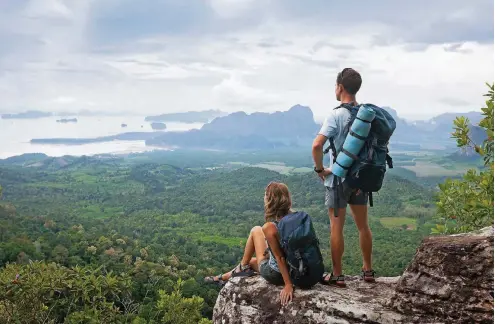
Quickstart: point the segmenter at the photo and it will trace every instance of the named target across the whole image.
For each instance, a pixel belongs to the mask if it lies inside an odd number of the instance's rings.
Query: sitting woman
[[[232,277],[243,276],[252,276],[256,270],[264,279],[273,284],[278,285],[285,285],[280,294],[282,304],[285,305],[292,300],[293,294],[293,285],[289,273],[287,264],[281,247],[277,228],[277,224],[279,220],[291,212],[291,197],[287,186],[283,183],[271,182],[265,189],[264,203],[265,217],[265,223],[263,227],[257,226],[253,227],[247,240],[243,257],[239,265],[230,272],[211,277],[206,277],[204,281],[221,285]],[[253,258],[253,253],[257,256]]]

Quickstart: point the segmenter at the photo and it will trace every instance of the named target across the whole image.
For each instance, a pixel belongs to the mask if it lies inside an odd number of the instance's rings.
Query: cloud
[[[243,14],[255,4],[256,0],[209,0],[210,5],[217,14],[221,17],[230,19],[235,18]]]
[[[439,99],[439,102],[450,106],[468,107],[470,106],[470,102],[469,101],[456,98],[451,98],[445,97],[447,98],[443,98]]]
[[[73,13],[62,1],[56,0],[33,0],[29,2],[24,11],[24,15],[28,18],[33,19],[40,19],[69,20],[73,19]]]
[[[475,110],[483,104],[484,82],[493,80],[493,1],[427,0],[401,2],[389,0],[372,1],[294,0],[151,0],[144,2],[129,0],[74,1],[68,0],[3,0],[0,4],[0,43],[9,45],[0,47],[0,82],[1,110],[22,110],[27,107],[49,110],[123,110],[140,112],[144,114],[215,108],[227,111],[273,111],[286,109],[297,103],[310,105],[319,119],[336,105],[333,93],[336,73],[346,66],[360,70],[364,80],[360,96],[361,100],[394,107],[400,115],[411,118],[428,117],[448,111]]]
[[[349,0],[344,2],[331,0],[310,0],[306,1],[292,0],[270,2],[276,5],[280,16],[287,19],[303,20],[307,23],[313,22],[322,25],[339,25],[343,27],[356,26],[368,23],[378,23],[388,27],[388,31],[382,35],[392,40],[402,40],[408,42],[417,42],[434,43],[476,41],[486,43],[493,43],[493,17],[494,5],[493,1],[483,0],[466,2],[461,0],[443,0],[429,1],[425,0],[409,1],[382,0],[376,1]]]
[[[444,51],[454,52],[465,53],[467,54],[472,53],[472,50],[468,48],[466,48],[466,44],[464,43],[455,43],[451,44],[445,44],[444,49],[446,50]]]
[[[267,106],[277,105],[281,103],[276,94],[267,92],[265,90],[249,85],[243,80],[241,76],[237,74],[233,74],[213,87],[212,92],[213,98],[215,102],[242,110],[252,111],[254,107],[259,107],[261,111],[266,110]]]
[[[61,96],[63,97],[58,97],[54,99],[53,100],[54,103],[61,104],[69,104],[77,101],[78,100],[72,97],[65,97]]]

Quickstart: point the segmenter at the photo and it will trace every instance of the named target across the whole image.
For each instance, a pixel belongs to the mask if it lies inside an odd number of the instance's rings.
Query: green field
[[[299,167],[289,166],[282,162],[266,162],[262,163],[250,164],[242,162],[230,162],[226,164],[228,165],[242,167],[248,167],[246,166],[262,168],[280,173],[281,174],[287,175],[299,173],[305,173],[313,171],[310,167]]]
[[[463,165],[456,167],[447,167],[433,162],[425,161],[416,161],[415,166],[403,166],[403,168],[410,170],[416,173],[418,177],[443,176],[457,176],[465,173],[468,168]]]
[[[215,235],[210,235],[212,236],[200,236],[198,237],[199,241],[206,242],[211,242],[221,244],[223,244],[230,247],[237,247],[242,246],[246,243],[246,238],[232,237],[223,237]]]
[[[380,219],[380,223],[387,228],[391,229],[402,228],[404,224],[405,225],[406,225],[408,230],[415,230],[416,228],[416,219],[405,217],[383,217],[381,218]]]

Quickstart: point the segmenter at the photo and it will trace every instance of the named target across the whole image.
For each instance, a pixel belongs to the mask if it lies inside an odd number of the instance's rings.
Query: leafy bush
[[[159,291],[159,299],[157,303],[157,308],[161,315],[162,321],[159,323],[170,324],[180,323],[187,324],[195,324],[199,322],[205,324],[209,322],[207,319],[202,319],[200,311],[202,308],[204,302],[202,298],[195,296],[188,298],[184,298],[182,295],[182,291],[183,281],[179,279],[174,288],[174,290],[171,294],[167,294],[162,290]]]
[[[494,120],[494,87],[492,83],[487,94],[486,107],[481,109],[484,117],[478,125],[487,132],[487,138],[481,146],[474,143],[470,136],[469,120],[464,117],[458,117],[454,122],[454,131],[453,136],[457,141],[459,147],[465,149],[472,149],[484,158],[485,168],[478,173],[475,169],[468,170],[461,181],[448,179],[445,183],[439,185],[440,189],[437,206],[438,218],[442,222],[433,229],[433,233],[455,233],[466,232],[482,228],[493,224],[494,206],[494,190],[493,138]]]
[[[76,267],[72,269],[66,268],[54,263],[32,262],[28,265],[8,264],[0,273],[0,317],[8,323],[61,323],[65,320],[69,323],[114,323],[126,316],[116,306],[116,301],[129,292],[131,282],[125,277],[116,276],[111,273],[103,275],[99,269],[92,269],[88,267]]]
[[[201,310],[203,306],[203,299],[199,297],[183,298],[182,293],[182,283],[180,279],[171,295],[160,290],[156,307],[152,312],[156,315],[157,321],[147,321],[136,316],[140,305],[133,301],[130,293],[132,283],[128,275],[115,275],[111,273],[104,273],[101,268],[79,267],[67,268],[55,263],[32,262],[26,265],[14,264],[8,264],[0,272],[0,317],[3,323],[106,323],[169,323],[180,324],[209,323],[201,315]]]

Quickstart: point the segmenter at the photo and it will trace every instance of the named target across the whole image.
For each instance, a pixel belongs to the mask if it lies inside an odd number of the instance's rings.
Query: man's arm
[[[318,170],[322,170],[324,169],[323,164],[323,149],[324,145],[327,140],[327,137],[323,135],[319,134],[318,134],[316,138],[314,139],[312,149],[312,155],[315,167]]]
[[[323,181],[326,176],[331,175],[331,170],[323,168],[323,148],[325,143],[329,138],[334,137],[337,133],[337,124],[335,114],[332,113],[324,122],[318,134],[313,142],[312,151],[312,155],[316,171],[317,170],[325,170],[317,174]]]

